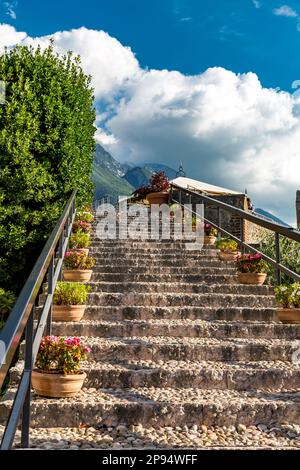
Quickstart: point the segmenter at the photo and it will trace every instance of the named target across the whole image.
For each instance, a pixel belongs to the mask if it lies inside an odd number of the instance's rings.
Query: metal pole
[[[217,217],[218,223],[217,221],[218,227],[219,228],[221,229],[221,210],[219,206],[217,209]],[[222,236],[221,232],[219,230],[218,232],[218,238],[219,240]]]
[[[52,256],[48,270],[48,291],[47,295],[52,295],[54,290],[53,280],[54,272],[54,256]],[[47,319],[46,332],[47,335],[51,335],[52,323],[52,305],[51,305]]]
[[[244,220],[241,216],[240,223],[241,221],[241,241],[243,244],[245,240],[244,225]],[[244,253],[245,253],[245,249],[243,245],[241,243],[241,252]]]
[[[33,307],[31,312],[26,326],[25,337],[25,366],[24,370],[29,372],[31,377],[32,370],[33,366],[33,359],[32,355],[33,351],[33,342],[34,320],[34,315],[35,307]],[[31,378],[29,384],[25,398],[23,406],[22,414],[21,435],[21,448],[29,448],[29,438],[30,416],[31,390]]]
[[[280,242],[280,237],[279,233],[275,232],[275,239],[276,257],[276,263],[279,265],[281,261],[281,257]],[[277,278],[277,283],[278,285],[281,284],[281,271],[279,267],[278,266],[276,270]]]
[[[63,258],[63,249],[64,237],[64,233],[62,230],[62,232],[59,239],[59,243],[58,258],[59,260]],[[58,276],[58,281],[62,281],[62,269],[61,269]]]

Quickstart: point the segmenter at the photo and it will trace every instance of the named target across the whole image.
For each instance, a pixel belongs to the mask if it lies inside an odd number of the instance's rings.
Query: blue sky
[[[73,0],[54,0],[50,1],[30,0],[20,0],[16,2],[1,2],[11,4],[16,12],[15,20],[6,15],[2,6],[0,21],[9,23],[32,36],[39,36],[82,26],[93,29],[102,29],[132,48],[142,66],[161,69],[166,68],[189,74],[197,74],[212,66],[221,66],[236,72],[256,72],[265,87],[278,87],[290,91],[292,81],[300,78],[300,59],[299,61],[300,32],[296,29],[299,22],[297,16],[276,16],[273,11],[286,3],[282,0],[263,0],[255,2],[251,0],[92,0],[77,1]],[[287,3],[295,12],[300,11],[300,1],[291,0]]]
[[[181,160],[188,176],[210,183],[243,192],[246,186],[255,204],[280,216],[291,224],[295,224],[295,195],[300,186],[300,90],[292,89],[292,83],[300,79],[300,0],[94,0],[76,1],[0,0],[0,52],[19,43],[46,46],[52,37],[58,54],[70,49],[81,55],[83,69],[92,76],[97,114],[97,140],[120,161],[131,161],[137,165],[147,162],[160,162],[176,168]]]

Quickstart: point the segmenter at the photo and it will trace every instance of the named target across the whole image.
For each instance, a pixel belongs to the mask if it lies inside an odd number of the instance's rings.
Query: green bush
[[[294,283],[287,285],[283,284],[275,288],[275,298],[278,303],[284,308],[300,308],[300,283]]]
[[[286,267],[297,273],[300,273],[300,244],[295,241],[282,236],[280,238],[281,264]],[[262,238],[260,250],[262,252],[266,255],[275,260],[276,258],[276,252],[275,237],[273,233],[269,231],[265,231]],[[275,270],[269,264],[268,271],[268,275],[272,284],[277,284],[277,278]],[[294,283],[294,279],[282,273],[282,283],[287,284]]]
[[[238,244],[235,240],[228,238],[222,238],[216,242],[216,248],[222,250],[220,251],[229,252],[237,252],[238,248]]]
[[[6,104],[0,107],[0,280],[2,287],[8,287],[17,292],[23,285],[36,259],[62,211],[67,199],[74,189],[78,188],[77,202],[81,207],[91,202],[93,190],[91,175],[95,145],[94,138],[95,111],[93,107],[93,91],[90,84],[91,80],[82,71],[79,58],[74,58],[70,52],[64,58],[54,53],[52,45],[44,50],[23,46],[18,46],[0,56],[0,79],[6,83]]]
[[[87,302],[88,296],[89,290],[90,292],[90,287],[76,282],[58,282],[56,286],[53,298],[53,304],[58,305],[83,305]]]
[[[72,233],[69,240],[69,245],[71,249],[80,249],[89,247],[91,242],[90,241],[90,235],[80,230],[75,233]]]
[[[16,300],[16,299],[13,293],[9,291],[6,291],[2,288],[0,288],[0,322],[3,326],[5,320],[13,307]],[[0,328],[1,330],[1,325]]]

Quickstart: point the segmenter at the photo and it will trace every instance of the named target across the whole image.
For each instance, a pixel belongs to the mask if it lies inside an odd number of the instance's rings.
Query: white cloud
[[[273,10],[273,12],[276,16],[293,17],[298,17],[298,15],[296,11],[291,7],[287,5],[282,5],[282,6]]]
[[[106,146],[119,160],[130,160],[139,163],[150,161],[166,163],[176,168],[181,160],[188,175],[204,181],[242,191],[246,186],[256,205],[272,211],[290,221],[295,221],[294,206],[295,192],[300,186],[300,161],[299,157],[300,139],[300,97],[275,90],[263,88],[254,72],[238,75],[222,68],[211,68],[197,76],[187,76],[175,71],[141,69],[132,51],[104,32],[81,28],[70,31],[58,32],[53,35],[57,49],[61,52],[72,49],[81,54],[84,70],[92,74],[96,93],[96,102],[99,112],[97,118],[98,130],[96,138]],[[10,46],[19,43],[47,46],[51,37],[31,38],[7,25],[0,25],[0,52],[6,44]]]
[[[11,19],[16,20],[17,17],[16,14],[15,10],[17,6],[17,2],[15,1],[6,1],[8,2],[3,2],[3,5],[5,9],[6,14],[11,18]]]
[[[252,0],[252,2],[255,8],[259,9],[260,7],[261,9],[261,4],[259,0]]]

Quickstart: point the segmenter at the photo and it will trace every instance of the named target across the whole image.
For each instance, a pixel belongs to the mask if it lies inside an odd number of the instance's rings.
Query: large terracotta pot
[[[205,234],[204,239],[204,245],[214,245],[216,241],[217,237],[215,236],[206,236]]]
[[[241,254],[240,252],[232,252],[220,251],[218,254],[219,259],[222,261],[236,261],[237,259]]]
[[[89,249],[87,248],[80,248],[82,249],[77,248],[73,248],[69,250],[69,251],[73,252],[71,251],[75,252],[82,253],[86,256],[88,256],[89,252]]]
[[[91,270],[83,270],[77,269],[75,270],[64,270],[63,273],[64,278],[66,281],[79,282],[89,282],[91,278],[93,271]]]
[[[238,281],[242,284],[261,285],[265,282],[266,278],[267,275],[264,273],[243,273],[239,272],[238,275]]]
[[[296,324],[300,324],[300,308],[279,308],[277,311],[278,319],[283,323]]]
[[[86,373],[73,374],[68,375],[55,373],[48,373],[40,371],[34,370],[32,373],[32,386],[37,394],[42,396],[59,398],[68,397],[72,397],[76,395],[81,390],[84,381],[86,377]]]
[[[87,305],[53,305],[52,308],[52,321],[71,322],[80,321],[83,317],[86,306]]]
[[[169,197],[169,193],[167,192],[155,192],[153,193],[149,193],[146,197],[147,200],[150,205],[155,204],[161,204],[168,203]]]

